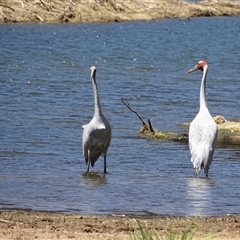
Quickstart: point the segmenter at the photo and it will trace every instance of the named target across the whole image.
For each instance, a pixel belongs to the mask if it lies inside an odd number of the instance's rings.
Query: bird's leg
[[[90,162],[91,162],[90,157],[90,151],[88,149],[88,163],[87,174],[89,172]]]
[[[208,167],[204,168],[204,173],[206,174],[206,178],[208,178],[208,168],[206,168]]]
[[[106,168],[106,155],[104,155],[104,174],[106,174],[107,173]]]
[[[87,173],[89,172],[90,163],[89,159],[88,162]]]

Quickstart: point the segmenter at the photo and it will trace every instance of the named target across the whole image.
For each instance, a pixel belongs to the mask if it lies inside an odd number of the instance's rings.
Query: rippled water
[[[197,72],[190,75],[185,75],[186,71],[192,67],[200,60],[205,59],[209,64],[207,88],[208,107],[213,116],[220,114],[229,119],[240,119],[239,103],[240,99],[240,53],[239,49],[240,17],[230,18],[202,18],[187,20],[168,20],[152,22],[129,22],[125,23],[57,25],[15,24],[0,24],[0,67],[1,71],[0,84],[0,165],[0,209],[30,208],[40,210],[102,214],[117,213],[203,215],[217,215],[231,213],[240,213],[239,199],[240,195],[240,146],[217,147],[207,180],[202,171],[199,178],[195,178],[187,143],[151,141],[137,135],[142,123],[121,102],[120,98],[126,98],[144,119],[150,118],[154,128],[165,131],[186,131],[177,126],[177,123],[191,121],[196,114],[199,106],[199,92],[201,73]],[[90,174],[86,175],[86,166],[82,156],[81,143],[82,125],[87,123],[93,115],[93,95],[89,69],[93,64],[98,67],[97,78],[103,111],[111,123],[113,132],[112,141],[107,160],[109,174],[103,177],[103,158],[99,159]]]

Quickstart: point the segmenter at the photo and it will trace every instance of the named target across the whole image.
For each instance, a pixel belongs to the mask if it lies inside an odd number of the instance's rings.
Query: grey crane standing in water
[[[101,154],[103,154],[104,160],[104,173],[107,173],[106,168],[106,162],[107,152],[110,145],[111,139],[111,127],[107,119],[103,113],[101,109],[99,97],[98,90],[96,82],[96,67],[92,66],[90,69],[90,77],[92,82],[94,95],[94,115],[91,121],[87,125],[83,125],[82,145],[83,149],[83,154],[85,158],[86,164],[88,165],[87,172],[89,171],[90,162],[92,167],[93,167],[96,161],[97,161]]]
[[[216,144],[218,129],[216,124],[209,112],[206,101],[206,77],[208,69],[208,65],[206,61],[199,61],[196,66],[189,70],[186,74],[199,70],[203,71],[203,74],[201,82],[200,93],[200,108],[198,113],[192,122],[190,126],[189,133],[189,145],[191,156],[191,161],[195,170],[197,176],[201,168],[204,168],[204,172],[208,178],[208,173],[212,160]]]

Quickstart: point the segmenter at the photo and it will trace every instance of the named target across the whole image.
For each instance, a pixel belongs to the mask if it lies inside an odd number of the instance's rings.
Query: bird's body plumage
[[[91,78],[93,86],[94,96],[94,115],[91,121],[87,124],[82,126],[83,128],[83,133],[82,137],[83,145],[82,144],[83,150],[83,154],[85,158],[86,163],[88,166],[87,173],[89,170],[89,165],[93,166],[98,159],[103,153],[104,161],[104,173],[106,173],[106,158],[108,149],[110,145],[111,139],[111,127],[107,119],[101,110],[97,87],[96,82],[96,68],[91,66]]]
[[[205,94],[206,82],[206,78],[208,67],[207,63],[204,61],[200,61],[195,67],[187,72],[188,73],[192,72],[199,69],[203,71],[203,75],[201,83],[200,92],[200,108],[198,113],[190,125],[189,132],[189,145],[191,156],[191,161],[195,170],[197,176],[199,172],[204,167],[204,172],[208,177],[208,172],[211,164],[216,144],[217,139],[218,129],[216,124],[208,110],[206,100]]]
[[[198,174],[201,168],[204,168],[204,171],[206,175],[208,175],[208,171],[211,164],[214,151],[216,143],[217,135],[217,127],[212,117],[207,109],[205,109],[200,111],[192,122],[190,126],[189,133],[189,146],[191,154],[191,162],[192,162],[197,174]]]

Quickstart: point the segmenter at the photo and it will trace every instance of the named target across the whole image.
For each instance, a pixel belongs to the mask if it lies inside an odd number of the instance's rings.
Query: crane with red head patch
[[[208,65],[206,61],[199,61],[194,67],[187,72],[187,74],[193,72],[200,69],[203,73],[200,89],[200,108],[198,113],[191,123],[189,130],[189,145],[191,156],[191,161],[195,169],[196,177],[202,168],[204,168],[204,172],[208,178],[208,173],[212,160],[216,145],[218,130],[217,126],[210,113],[207,106],[206,97],[206,78],[208,70]]]
[[[208,67],[208,65],[206,61],[202,60],[200,61],[191,69],[187,71],[187,74],[193,72],[197,70],[199,70],[203,71],[203,70],[205,66]]]

